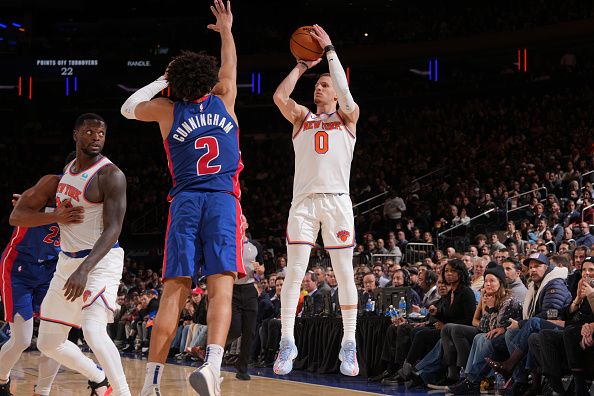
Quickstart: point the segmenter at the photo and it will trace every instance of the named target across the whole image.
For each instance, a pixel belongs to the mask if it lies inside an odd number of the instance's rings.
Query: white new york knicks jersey
[[[56,203],[59,208],[65,200],[70,200],[72,206],[82,206],[84,209],[84,219],[82,223],[78,224],[60,224],[61,249],[66,252],[75,252],[83,250],[92,249],[96,242],[103,232],[103,202],[96,203],[88,201],[85,196],[86,188],[98,171],[105,166],[113,163],[106,157],[104,157],[91,167],[77,173],[71,172],[76,159],[67,165],[65,172],[59,183],[56,196]]]
[[[295,157],[295,170],[293,194],[293,202],[297,202],[303,196],[314,193],[349,193],[349,184],[351,164],[356,140],[355,134],[348,130],[343,120],[337,112],[330,114],[323,113],[319,115],[309,112],[299,130],[293,134],[293,142]]]

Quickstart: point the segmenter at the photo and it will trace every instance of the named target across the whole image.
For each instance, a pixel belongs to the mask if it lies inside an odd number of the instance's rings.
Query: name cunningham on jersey
[[[227,121],[226,117],[216,114],[209,113],[207,114],[202,114],[191,117],[182,122],[180,127],[176,128],[175,132],[171,137],[183,143],[187,137],[191,132],[200,127],[216,125],[223,129],[227,134],[235,127],[231,121]]]

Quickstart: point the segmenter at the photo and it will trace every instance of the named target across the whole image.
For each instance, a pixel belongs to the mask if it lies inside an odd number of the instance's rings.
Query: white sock
[[[333,249],[329,250],[332,264],[337,282],[340,301],[341,306],[357,306],[358,302],[358,295],[354,279],[354,273],[352,263],[353,249]],[[346,341],[355,341],[357,309],[342,309],[343,330],[344,330],[342,342],[343,346]]]
[[[289,341],[294,344],[295,342],[294,333],[295,313],[296,309],[284,308],[281,307],[281,339],[285,339]]]
[[[297,305],[299,300],[300,288],[309,260],[311,250],[311,246],[307,245],[296,244],[287,246],[287,266],[285,274],[285,278],[281,292],[281,299],[282,303],[281,312],[281,338],[286,339],[294,343],[294,325]]]
[[[131,396],[124,372],[119,352],[107,332],[106,325],[106,321],[101,321],[87,318],[87,314],[93,311],[87,311],[82,325],[84,337],[104,371],[113,390],[114,395]]]
[[[342,310],[343,332],[342,345],[344,345],[346,341],[351,341],[355,342],[356,324],[357,313],[357,309],[350,309],[348,310]]]
[[[142,391],[141,396],[149,395],[153,395],[152,391],[155,388],[159,388],[161,379],[165,366],[164,364],[152,362],[147,363],[145,379]]]
[[[224,349],[222,346],[215,344],[210,344],[206,346],[206,351],[205,362],[211,363],[211,366],[215,371],[218,375],[220,372],[220,370],[224,353]]]
[[[33,332],[33,320],[32,318],[26,321],[18,314],[14,316],[14,323],[10,323],[11,337],[2,347],[0,351],[0,383],[3,384],[7,383],[9,379],[11,370],[19,359],[23,351],[27,349],[30,345]]]

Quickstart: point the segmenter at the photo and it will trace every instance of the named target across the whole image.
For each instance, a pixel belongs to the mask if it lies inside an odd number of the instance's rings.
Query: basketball
[[[310,32],[314,30],[312,26],[304,26],[299,28],[291,35],[290,46],[291,53],[298,59],[310,61],[320,58],[323,54],[323,50],[316,39],[310,35]]]

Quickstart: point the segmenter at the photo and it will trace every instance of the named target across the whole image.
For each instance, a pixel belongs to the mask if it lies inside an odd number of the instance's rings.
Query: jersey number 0
[[[202,149],[206,148],[206,152],[198,159],[197,164],[197,175],[201,176],[204,175],[214,174],[218,173],[221,169],[221,165],[210,165],[211,162],[219,156],[219,147],[218,142],[216,138],[211,136],[197,138],[195,142],[195,149]]]
[[[325,131],[318,131],[315,135],[315,151],[319,154],[324,154],[328,152],[328,145],[329,137],[327,132]]]

